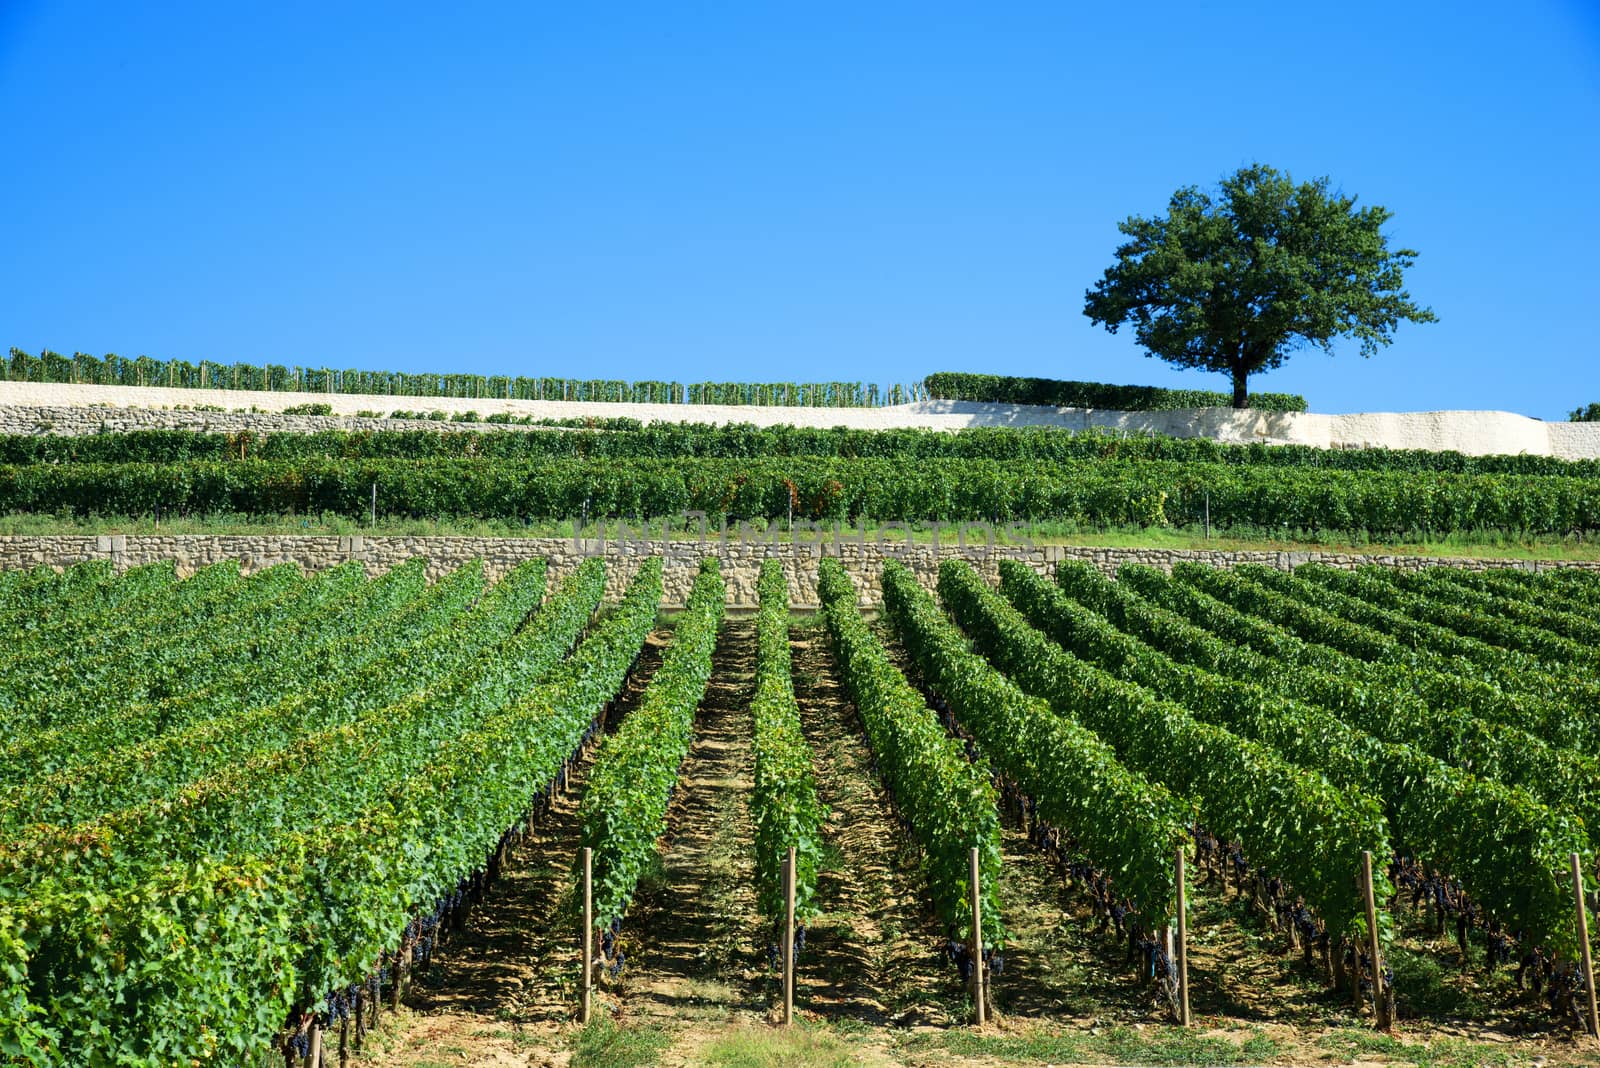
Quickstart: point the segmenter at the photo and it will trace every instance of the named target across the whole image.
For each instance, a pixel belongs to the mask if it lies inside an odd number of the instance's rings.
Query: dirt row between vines
[[[677,1038],[658,1063],[698,1064],[701,1044],[730,1027],[761,1026],[773,1019],[781,991],[769,961],[770,936],[756,908],[750,803],[754,766],[750,702],[754,672],[754,628],[749,620],[729,620],[719,641],[706,694],[698,711],[694,744],[680,772],[658,870],[646,876],[623,927],[622,944],[629,957],[620,983],[597,992],[597,1013],[609,1013],[620,1025],[669,1027]],[[887,811],[854,710],[844,695],[820,630],[798,633],[793,650],[803,729],[815,751],[819,793],[830,812],[818,897],[821,911],[812,924],[798,977],[797,1000],[806,1018],[875,1025],[949,1025],[960,990],[937,951],[940,934],[926,912],[924,887],[906,838]],[[517,850],[502,879],[408,995],[409,1016],[376,1036],[363,1062],[389,1066],[566,1064],[577,997],[577,925],[571,871],[578,840],[577,808],[590,766],[585,762],[535,834]],[[668,639],[658,634],[617,704],[612,725],[636,705]]]
[[[730,619],[719,641],[693,744],[680,774],[657,869],[645,877],[622,930],[629,963],[619,983],[598,993],[596,1014],[615,1026],[585,1033],[577,1027],[578,923],[572,872],[579,836],[577,810],[589,769],[587,760],[463,930],[418,977],[400,1017],[389,1016],[357,1064],[390,1068],[729,1064],[908,1065],[1105,1062],[1186,1063],[1404,1063],[1415,1058],[1361,1036],[1371,1032],[1279,947],[1265,924],[1228,896],[1197,886],[1192,917],[1191,975],[1199,1028],[1184,1034],[1169,1026],[1147,991],[1135,984],[1121,947],[1097,933],[1086,900],[1068,887],[1007,814],[1000,902],[1010,934],[1004,973],[995,984],[997,1024],[982,1038],[961,1026],[970,1007],[941,949],[943,933],[929,912],[917,854],[877,781],[863,729],[815,620],[793,631],[794,680],[805,735],[813,750],[820,799],[829,809],[815,917],[797,975],[797,1005],[804,1026],[793,1040],[774,1037],[778,982],[767,964],[770,935],[757,912],[751,844],[753,625]],[[1554,1063],[1572,1063],[1568,1044],[1511,1047],[1501,1041],[1427,1064],[1514,1064],[1543,1053]],[[669,637],[656,633],[613,711],[610,728],[636,707]],[[1485,1036],[1428,1026],[1411,1036],[1458,1041]],[[915,677],[902,651],[880,624],[892,657]]]

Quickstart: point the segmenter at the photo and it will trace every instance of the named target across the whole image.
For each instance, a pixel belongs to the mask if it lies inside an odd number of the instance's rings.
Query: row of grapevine
[[[0,751],[0,782],[8,785],[30,778],[42,778],[91,762],[121,746],[150,742],[225,713],[236,716],[288,697],[303,688],[327,686],[345,673],[361,667],[362,645],[351,646],[347,637],[354,632],[365,635],[419,597],[426,588],[423,560],[418,559],[396,567],[369,583],[364,581],[364,566],[356,561],[321,573],[321,582],[331,590],[349,580],[352,590],[322,618],[265,638],[259,645],[240,642],[247,652],[258,648],[265,664],[248,659],[207,686],[168,695],[67,711],[55,727],[22,735]],[[25,762],[13,767],[6,757]]]
[[[1247,567],[1238,573],[1254,583],[1268,587],[1313,610],[1334,615],[1342,621],[1350,637],[1381,655],[1390,654],[1391,641],[1431,657],[1475,664],[1498,683],[1511,683],[1524,672],[1549,674],[1551,666],[1522,651],[1497,646],[1438,621],[1411,614],[1393,600],[1402,599],[1420,604],[1423,599],[1408,595],[1374,576],[1343,571],[1327,576],[1317,564],[1305,564],[1292,573],[1269,574],[1267,569]],[[1347,651],[1361,656],[1367,649],[1356,645]]]
[[[1406,593],[1365,569],[1350,573],[1308,563],[1291,574],[1247,568],[1244,574],[1252,581],[1269,587],[1304,604],[1320,605],[1413,650],[1412,655],[1435,656],[1435,649],[1451,649],[1448,669],[1459,676],[1483,678],[1505,693],[1521,694],[1540,710],[1545,721],[1567,721],[1550,737],[1590,751],[1600,736],[1600,682],[1596,682],[1591,654],[1585,649],[1577,662],[1542,657],[1523,647],[1555,636],[1502,619],[1481,616],[1470,608],[1436,598]]]
[[[129,359],[111,353],[102,358],[78,351],[70,357],[47,350],[37,356],[13,347],[7,360],[0,360],[0,381],[204,389],[251,390],[398,396],[648,403],[862,407],[904,403],[927,396],[920,383],[881,385],[857,382],[797,383],[754,383],[591,380],[564,378],[446,373],[413,373],[214,361],[158,360],[143,356]]]
[[[905,566],[892,562],[885,566],[883,577],[884,604],[900,638],[917,663],[925,683],[951,715],[953,725],[969,733],[1006,782],[1026,799],[1036,821],[1065,835],[1069,847],[1087,858],[1108,879],[1111,898],[1129,903],[1147,932],[1171,923],[1175,888],[1171,858],[1173,848],[1189,838],[1181,815],[1185,803],[1121,765],[1109,747],[1082,725],[1056,717],[1044,703],[1032,698],[971,651]],[[1108,810],[1119,813],[1115,821],[1103,818]]]
[[[10,629],[20,623],[25,629],[55,607],[89,591],[105,586],[113,580],[115,574],[109,560],[100,559],[85,561],[58,572],[46,565],[40,565],[26,572],[4,572],[14,579],[0,590],[0,627]]]
[[[115,618],[133,617],[133,624],[107,626],[103,632],[75,642],[60,642],[54,655],[7,669],[6,697],[11,705],[2,716],[16,730],[60,726],[68,710],[106,707],[200,687],[203,679],[231,661],[250,657],[253,645],[238,639],[244,628],[257,626],[274,630],[318,611],[323,592],[338,592],[339,584],[305,576],[296,564],[282,564],[258,572],[245,581],[237,581],[237,566],[229,566],[228,584],[196,597],[186,595],[204,590],[204,574],[181,584],[173,597],[151,598],[166,605],[166,612],[150,617],[140,604],[118,611]],[[129,663],[138,664],[137,671],[126,670]]]
[[[891,796],[897,816],[920,849],[933,909],[952,939],[965,940],[971,931],[970,850],[979,849],[982,933],[985,946],[1004,946],[1005,931],[996,888],[1001,865],[1000,822],[996,795],[986,760],[969,761],[960,743],[946,733],[938,718],[889,658],[883,646],[860,614],[855,587],[838,560],[824,557],[819,564],[818,595],[840,673],[863,723],[878,775]]]
[[[1541,805],[1522,790],[1482,781],[1405,745],[1383,742],[1317,705],[1272,695],[1258,686],[1177,664],[1164,652],[1117,630],[1103,617],[1072,601],[1031,573],[1009,567],[1002,590],[1032,622],[1076,654],[1130,680],[1180,700],[1196,714],[1273,748],[1288,762],[1320,773],[1340,789],[1368,791],[1382,803],[1396,849],[1418,856],[1455,876],[1486,910],[1540,940],[1570,943],[1569,900],[1561,876],[1568,853],[1589,848],[1577,819]]]
[[[90,763],[24,783],[7,791],[0,812],[0,825],[41,820],[69,823],[155,798],[261,749],[279,749],[315,725],[345,722],[371,707],[379,696],[426,680],[435,662],[404,660],[404,670],[397,670],[389,658],[414,653],[419,645],[451,630],[451,622],[462,616],[483,591],[482,565],[474,561],[429,587],[366,634],[349,636],[342,650],[348,659],[316,685],[274,703],[242,712],[225,712],[177,731],[134,740]],[[402,573],[397,586],[405,589],[411,576]],[[413,571],[418,585],[422,579],[420,562]]]
[[[1531,624],[1484,612],[1457,587],[1429,585],[1418,591],[1390,579],[1386,568],[1361,567],[1356,573],[1345,572],[1338,578],[1323,578],[1323,568],[1308,565],[1303,576],[1348,593],[1382,609],[1402,613],[1417,621],[1457,633],[1469,647],[1468,656],[1479,654],[1483,645],[1531,657],[1555,670],[1589,674],[1600,661],[1594,648]],[[1340,578],[1354,579],[1349,583],[1341,582]]]
[[[656,842],[665,831],[667,813],[680,769],[693,739],[695,715],[709,679],[725,602],[725,587],[715,559],[704,560],[670,644],[637,707],[600,746],[580,804],[581,844],[594,850],[594,903],[596,925],[614,937],[631,902],[639,880],[656,854]],[[624,958],[609,939],[613,967],[620,967]]]
[[[1110,743],[1124,766],[1196,803],[1198,820],[1210,832],[1241,843],[1253,864],[1287,881],[1337,934],[1349,934],[1364,908],[1357,890],[1361,850],[1383,858],[1390,855],[1389,832],[1378,804],[1363,790],[1335,789],[1321,776],[1289,764],[1271,750],[1192,714],[1181,699],[1165,699],[1137,684],[1125,682],[1073,656],[1028,624],[1020,613],[986,585],[969,564],[951,560],[940,567],[939,595],[948,611],[991,662],[1017,684]]]
[[[28,590],[18,589],[13,609],[0,612],[0,631],[8,636],[7,648],[0,655],[0,664],[8,673],[27,662],[50,659],[64,647],[122,621],[127,611],[151,612],[150,601],[159,609],[177,581],[175,566],[170,560],[135,567],[114,581],[108,561],[100,560],[73,565],[55,587],[75,589],[71,597],[49,606],[36,603],[49,586],[42,583]],[[215,576],[224,576],[229,568],[225,565],[205,569]]]
[[[160,686],[164,693],[124,694],[41,731],[24,733],[8,745],[0,745],[0,784],[53,773],[92,760],[113,747],[171,732],[224,711],[254,708],[309,684],[336,654],[346,633],[365,629],[365,619],[380,618],[387,610],[375,595],[384,584],[364,582],[364,565],[354,561],[313,574],[297,595],[236,612],[227,623],[216,626],[190,658],[176,650],[170,657],[182,670],[166,677]]]
[[[1130,902],[1151,929],[1166,925],[1175,911],[1175,882],[1171,859],[1174,848],[1188,838],[1186,802],[1124,767],[1107,744],[1083,726],[1054,715],[1044,702],[1029,697],[970,650],[942,616],[908,569],[893,563],[885,568],[883,579],[885,605],[903,642],[917,661],[928,684],[947,701],[958,723],[973,735],[981,752],[1034,804],[1039,818],[1067,835],[1071,844],[1102,872],[1113,873],[1112,891]]]
[[[230,595],[240,582],[238,563],[229,561],[202,568],[189,580],[178,583],[174,567],[169,561],[130,570],[126,590],[119,581],[85,591],[49,612],[18,621],[7,630],[16,638],[0,658],[4,675],[0,682],[0,704],[9,707],[26,696],[32,673],[54,669],[60,665],[62,651],[79,642],[117,642],[149,632],[150,624],[178,604],[190,604]]]
[[[1345,472],[1146,461],[1090,461],[1016,466],[996,461],[938,458],[911,465],[888,459],[626,459],[600,465],[569,458],[532,460],[394,460],[200,461],[165,464],[33,464],[0,467],[0,510],[89,515],[331,514],[367,517],[376,486],[378,515],[404,517],[468,516],[520,520],[610,516],[674,516],[691,509],[734,519],[787,516],[826,520],[880,519],[962,521],[1048,520],[1100,526],[1198,525],[1206,513],[1215,527],[1396,532],[1482,530],[1553,533],[1600,530],[1600,478]]]
[[[1279,636],[1268,656],[1241,639],[1249,634],[1250,620],[1217,602],[1203,618],[1211,632],[1157,605],[1172,592],[1173,583],[1151,567],[1124,565],[1115,584],[1090,567],[1063,565],[1057,569],[1057,581],[1072,597],[1130,635],[1164,651],[1177,661],[1321,707],[1384,741],[1407,744],[1481,778],[1524,789],[1548,806],[1577,814],[1591,834],[1600,816],[1600,761],[1587,754],[1554,746],[1526,730],[1477,718],[1461,704],[1447,699],[1431,704],[1429,698],[1436,688],[1423,671],[1369,664],[1337,654],[1311,655],[1316,649],[1287,634]],[[1011,574],[1015,565],[1005,561],[1000,567],[1013,587],[1027,585],[1027,576]]]
[[[1567,609],[1533,603],[1516,596],[1490,592],[1474,585],[1468,580],[1457,580],[1449,574],[1462,569],[1437,567],[1418,572],[1389,569],[1381,577],[1408,591],[1449,601],[1490,617],[1500,617],[1553,638],[1580,644],[1577,650],[1552,645],[1550,652],[1559,656],[1591,657],[1596,647],[1600,647],[1600,624],[1586,614]]]
[[[1596,604],[1584,596],[1581,578],[1561,579],[1560,572],[1569,570],[1575,577],[1579,570],[1563,568],[1539,574],[1519,569],[1496,568],[1480,572],[1441,567],[1441,571],[1459,571],[1459,577],[1453,577],[1454,581],[1504,598],[1520,600],[1532,605],[1586,618],[1594,612]]]
[[[440,914],[470,879],[493,867],[496,854],[596,725],[596,718],[618,689],[652,624],[660,595],[659,563],[644,565],[626,597],[547,683],[528,688],[529,679],[507,675],[487,689],[476,689],[467,669],[454,703],[421,702],[411,727],[396,735],[374,730],[361,752],[377,758],[306,764],[312,782],[281,774],[240,784],[237,823],[228,833],[213,829],[212,850],[234,834],[239,847],[225,853],[157,865],[132,890],[101,882],[93,932],[69,911],[90,893],[88,882],[45,882],[11,914],[30,960],[58,959],[92,939],[124,956],[118,964],[86,953],[69,968],[0,986],[0,1001],[13,996],[20,981],[33,1012],[18,1023],[46,1036],[36,1063],[124,1064],[241,1063],[256,1056],[294,1008],[320,1008],[326,995],[362,985],[378,965]],[[275,831],[262,830],[247,815],[276,803],[291,821]],[[162,985],[151,989],[141,978],[159,958]],[[420,722],[436,711],[435,732]]]
[[[373,790],[386,781],[379,775],[386,753],[412,754],[416,744],[406,733],[415,728],[436,732],[475,710],[494,709],[494,702],[466,698],[479,687],[478,659],[510,664],[508,635],[537,603],[543,586],[543,566],[528,565],[521,573],[513,572],[455,624],[406,649],[406,670],[389,672],[407,680],[385,693],[362,688],[349,691],[350,712],[302,724],[298,730],[277,724],[282,745],[266,745],[247,731],[231,751],[232,759],[206,774],[181,780],[163,771],[121,788],[123,804],[96,812],[80,807],[58,826],[39,824],[27,828],[1,856],[0,873],[31,881],[57,876],[127,882],[152,863],[229,854],[317,815],[321,806],[354,806],[354,790]],[[112,850],[56,853],[63,841],[119,843]]]
[[[816,895],[825,810],[817,797],[811,750],[803,735],[791,675],[787,581],[780,561],[770,558],[763,562],[758,581],[757,649],[755,691],[750,703],[753,722],[754,776],[751,804],[754,825],[758,909],[773,931],[781,930],[787,916],[783,872],[788,848],[795,848],[795,922],[803,928],[817,912]]]
[[[483,433],[480,428],[351,430],[222,432],[199,429],[104,430],[92,435],[34,434],[0,435],[0,464],[75,463],[169,463],[191,461],[345,459],[436,459],[480,457],[506,459],[778,458],[799,457],[914,459],[984,459],[1048,463],[1159,461],[1238,467],[1270,467],[1421,474],[1600,477],[1600,460],[1563,460],[1545,456],[1467,456],[1443,451],[1331,450],[1307,446],[1228,443],[1210,439],[1125,434],[1096,428],[1079,431],[1045,426],[972,427],[954,431],[907,428],[880,429],[661,422],[609,419],[566,421],[564,433]],[[505,421],[492,415],[483,423],[493,427]]]
[[[1557,678],[1532,659],[1508,652],[1489,650],[1497,667],[1466,659],[1459,651],[1475,644],[1450,631],[1369,605],[1359,599],[1312,583],[1309,579],[1281,572],[1286,582],[1265,570],[1236,569],[1232,572],[1180,562],[1173,567],[1173,578],[1230,606],[1278,626],[1310,643],[1325,645],[1356,659],[1403,668],[1423,668],[1442,679],[1477,680],[1487,689],[1458,685],[1455,691],[1475,690],[1489,699],[1475,701],[1471,708],[1480,717],[1523,728],[1560,746],[1580,745],[1597,734],[1580,701],[1572,700],[1588,685],[1582,680]],[[1437,689],[1446,694],[1451,690],[1441,683]]]
[[[1174,613],[1176,617],[1225,638],[1229,646],[1258,653],[1270,662],[1299,667],[1350,680],[1346,700],[1377,700],[1389,692],[1412,693],[1416,701],[1430,708],[1452,708],[1489,723],[1516,728],[1555,738],[1543,728],[1548,719],[1534,698],[1505,693],[1489,682],[1454,674],[1437,666],[1414,659],[1409,663],[1391,660],[1366,661],[1278,625],[1178,579],[1182,570],[1175,567],[1173,578],[1146,566],[1126,565],[1120,569],[1117,589],[1126,589],[1153,606]],[[1279,594],[1240,580],[1235,574],[1230,582],[1239,595],[1269,601],[1282,598]],[[1318,623],[1340,628],[1337,618],[1323,612]],[[1099,598],[1086,602],[1100,610]],[[1073,590],[1074,595],[1083,598],[1084,590]]]

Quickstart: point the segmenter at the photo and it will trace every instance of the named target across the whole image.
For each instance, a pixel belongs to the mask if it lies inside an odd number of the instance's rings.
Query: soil
[[[804,734],[813,751],[819,800],[831,810],[825,829],[826,861],[817,878],[820,911],[809,929],[806,949],[797,966],[796,1003],[819,1018],[858,1021],[871,1026],[947,1025],[956,1019],[963,992],[950,964],[938,954],[942,934],[930,911],[917,853],[891,814],[891,805],[877,778],[857,712],[844,691],[823,631],[813,628],[792,642],[793,676]]]
[[[755,639],[748,619],[725,625],[660,849],[661,868],[644,881],[622,930],[629,963],[620,983],[596,993],[597,1023],[581,1031],[574,1020],[578,966],[572,867],[578,835],[576,810],[589,767],[586,756],[553,809],[515,853],[482,906],[416,981],[399,1016],[390,1013],[355,1064],[391,1068],[678,1065],[939,1065],[1191,1063],[1498,1065],[1600,1064],[1590,1045],[1549,1027],[1527,998],[1517,1000],[1506,976],[1461,971],[1450,950],[1402,908],[1397,949],[1408,987],[1395,1040],[1373,1033],[1370,1019],[1328,991],[1320,965],[1306,968],[1268,921],[1228,889],[1192,884],[1190,974],[1194,1029],[1180,1031],[1126,962],[1122,945],[1096,931],[1086,897],[1071,889],[1008,814],[1000,898],[1010,937],[1003,974],[994,981],[995,1021],[981,1034],[963,1024],[971,1006],[940,948],[943,937],[928,908],[917,856],[871,769],[871,754],[819,626],[796,626],[791,649],[803,731],[814,750],[819,796],[830,809],[816,916],[797,973],[797,1029],[773,1029],[779,992],[754,899],[749,800],[753,770],[749,708]],[[636,705],[667,638],[657,634],[617,704],[612,724]]]
[[[659,844],[661,872],[643,881],[623,925],[621,943],[628,957],[620,985],[602,998],[619,1018],[630,1020],[708,1020],[759,1019],[766,1006],[757,980],[766,949],[757,943],[760,928],[754,888],[754,865],[749,843],[755,841],[749,808],[754,769],[749,702],[753,687],[755,646],[752,620],[728,620],[714,652],[712,674],[697,714],[694,742],[683,765],[668,818],[668,831]]]
[[[453,935],[426,969],[419,970],[404,1001],[411,1014],[406,1025],[375,1036],[381,1051],[362,1062],[416,1068],[440,1064],[523,1065],[544,1063],[535,1056],[542,1046],[554,1055],[562,1048],[561,1028],[573,1015],[579,966],[573,867],[579,839],[578,805],[594,757],[592,748],[570,773],[567,786],[529,836],[516,847],[481,905],[472,911],[466,929]],[[652,633],[606,721],[608,732],[636,707],[659,663],[668,635]]]

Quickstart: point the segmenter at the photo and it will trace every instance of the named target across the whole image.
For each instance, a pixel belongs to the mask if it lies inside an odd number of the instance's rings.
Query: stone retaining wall
[[[599,554],[608,560],[608,596],[619,596],[645,554],[666,553],[664,604],[676,608],[686,601],[700,558],[719,554],[729,589],[729,604],[737,609],[756,606],[755,586],[762,559],[772,554],[785,562],[793,607],[815,607],[817,563],[821,553],[838,556],[856,579],[866,605],[877,604],[879,574],[885,558],[900,558],[930,587],[935,581],[940,560],[962,555],[992,577],[1001,557],[1020,559],[1046,574],[1061,560],[1085,560],[1111,574],[1123,563],[1138,562],[1169,571],[1174,561],[1187,560],[1223,566],[1254,562],[1284,569],[1314,561],[1348,569],[1369,562],[1410,569],[1443,564],[1477,570],[1496,566],[1541,571],[1560,565],[1600,571],[1600,561],[1565,564],[1474,558],[1402,557],[1316,552],[1237,552],[1047,546],[1028,549],[917,545],[912,547],[855,540],[817,544],[720,544],[718,539],[641,543],[543,538],[406,537],[256,535],[22,535],[0,537],[0,569],[44,565],[60,568],[91,559],[110,559],[118,569],[173,558],[182,574],[225,559],[239,559],[247,572],[290,560],[312,571],[359,559],[374,575],[416,555],[428,558],[434,578],[469,559],[484,558],[490,577],[497,577],[517,563],[537,556],[549,559],[554,580],[572,571],[585,556]]]
[[[262,412],[95,406],[83,407],[14,405],[0,405],[0,434],[77,436],[151,429],[175,429],[219,433],[304,433],[339,430],[359,431],[427,430],[432,431],[509,431],[559,433],[562,429],[527,425],[349,416],[317,416]]]
[[[1327,414],[1271,412],[1217,408],[1138,412],[948,401],[928,401],[872,408],[847,408],[578,402],[416,397],[0,382],[0,405],[27,408],[69,408],[99,405],[97,412],[207,405],[229,410],[202,414],[220,417],[247,408],[269,413],[305,403],[326,403],[339,415],[354,417],[358,411],[431,410],[557,418],[629,417],[645,421],[727,423],[829,427],[840,425],[868,429],[918,427],[946,430],[985,426],[1041,425],[1080,430],[1096,428],[1116,433],[1201,437],[1227,442],[1293,443],[1325,448],[1453,449],[1472,455],[1528,453],[1570,459],[1600,458],[1600,423],[1549,423],[1505,411],[1453,411]]]

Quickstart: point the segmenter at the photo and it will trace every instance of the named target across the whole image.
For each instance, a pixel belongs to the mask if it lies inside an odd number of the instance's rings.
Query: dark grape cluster
[[[599,946],[605,974],[612,979],[619,977],[623,970],[626,960],[626,954],[620,945],[621,917],[612,918],[608,926],[601,931]]]
[[[1347,943],[1344,955],[1344,962],[1347,969],[1355,969],[1359,964],[1360,972],[1359,989],[1362,994],[1369,997],[1373,995],[1372,972],[1372,961],[1369,954],[1360,950],[1354,943]],[[1385,989],[1393,989],[1393,972],[1386,962],[1382,970]]]
[[[955,966],[962,982],[970,981],[972,970],[971,954],[966,944],[958,940],[951,939],[946,941],[945,954],[948,960]]]
[[[963,984],[971,980],[973,963],[970,949],[966,943],[957,939],[947,939],[945,946],[945,956],[955,967]],[[986,975],[991,979],[1002,974],[1005,961],[1004,954],[994,947],[990,946],[983,949],[982,956]]]
[[[1437,870],[1425,867],[1413,858],[1403,854],[1396,857],[1390,866],[1391,877],[1397,889],[1397,899],[1409,895],[1411,908],[1430,916],[1436,930],[1443,934],[1449,921],[1454,921],[1456,939],[1464,958],[1468,955],[1471,932],[1487,926],[1488,964],[1491,969],[1501,962],[1509,963],[1512,958],[1511,941],[1493,920],[1489,919],[1456,880],[1448,878]]]
[[[351,986],[343,990],[328,994],[325,1000],[326,1007],[323,1015],[325,1019],[324,1027],[348,1021],[352,1018],[356,994],[358,986]]]
[[[783,962],[782,949],[782,941],[783,933],[781,925],[776,925],[770,937],[758,936],[755,940],[755,947],[759,953],[764,945],[770,970],[781,971]],[[797,923],[795,929],[794,954],[797,961],[804,950],[807,942],[807,926],[802,923]]]

